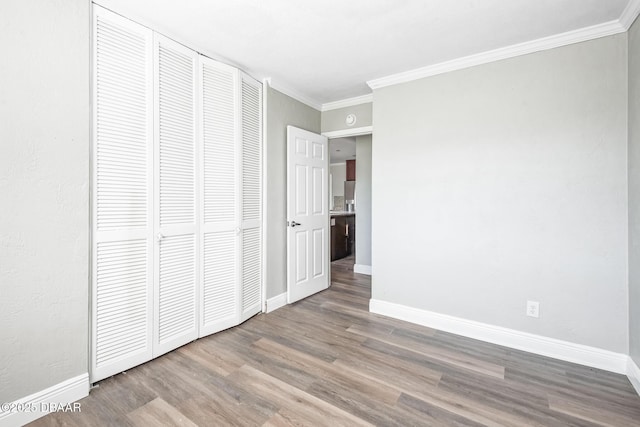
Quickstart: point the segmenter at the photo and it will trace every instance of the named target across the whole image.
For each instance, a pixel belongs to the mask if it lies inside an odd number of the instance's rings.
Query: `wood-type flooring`
[[[161,357],[99,383],[81,403],[81,413],[52,413],[34,422],[32,426],[332,426],[640,426],[640,399],[625,376],[547,358],[458,336],[369,313],[370,277],[352,273],[353,258],[332,263],[332,285],[328,290],[268,314],[261,314],[235,328],[195,341]]]

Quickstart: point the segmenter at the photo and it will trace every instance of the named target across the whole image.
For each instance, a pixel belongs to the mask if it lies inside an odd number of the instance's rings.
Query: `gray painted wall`
[[[321,132],[326,132],[371,126],[372,124],[372,102],[333,110],[325,111],[321,113]],[[352,126],[347,126],[345,122],[346,118],[349,114],[355,114],[357,118],[356,123]]]
[[[627,34],[613,36],[453,72],[374,91],[373,184],[373,298],[622,353],[628,352],[627,198]],[[540,319],[525,316],[526,300],[540,301]]]
[[[364,135],[356,137],[356,195],[357,199],[356,222],[356,264],[366,266],[371,266],[371,181],[372,177],[371,173],[372,135]]]
[[[636,364],[640,367],[640,20],[637,20],[628,33],[629,71],[629,144],[628,153],[629,171],[628,175],[629,183],[629,317],[630,355]]]
[[[292,125],[316,133],[320,133],[320,112],[276,90],[265,85],[267,97],[266,142],[267,163],[266,168],[266,218],[267,222],[266,233],[267,254],[266,289],[266,298],[272,298],[286,292],[286,160],[286,125]]]
[[[0,351],[0,402],[12,401],[47,388],[88,371],[89,207],[90,85],[90,4],[88,0],[45,2],[34,0],[5,0],[0,3],[0,50],[4,57],[0,82],[0,195],[2,210],[0,217]]]

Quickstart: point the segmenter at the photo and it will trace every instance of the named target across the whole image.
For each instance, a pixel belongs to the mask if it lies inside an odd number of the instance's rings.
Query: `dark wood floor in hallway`
[[[393,426],[640,426],[640,399],[625,376],[525,353],[368,313],[370,278],[352,272],[353,259],[333,262],[331,289],[271,313],[259,315],[237,327],[194,342],[152,361],[103,381],[81,403],[81,413],[51,414],[34,422],[32,426],[219,426],[234,425],[257,426],[349,426],[368,425]]]

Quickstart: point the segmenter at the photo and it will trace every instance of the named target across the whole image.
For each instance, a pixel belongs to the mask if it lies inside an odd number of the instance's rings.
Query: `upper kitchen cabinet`
[[[356,179],[356,160],[346,160],[346,181],[355,181]]]

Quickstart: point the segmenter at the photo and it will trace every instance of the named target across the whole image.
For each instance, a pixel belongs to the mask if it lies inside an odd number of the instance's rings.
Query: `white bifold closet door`
[[[242,118],[241,129],[241,150],[242,154],[241,179],[242,204],[241,225],[242,286],[241,313],[241,323],[261,311],[262,258],[261,242],[261,193],[262,159],[261,155],[262,105],[262,85],[244,73],[240,73],[241,83],[240,87],[241,107],[240,114]]]
[[[155,183],[154,233],[156,244],[154,268],[154,357],[178,347],[198,337],[197,305],[198,289],[198,259],[197,186],[197,135],[196,112],[197,103],[196,88],[198,54],[193,51],[162,36],[155,35],[154,49],[155,63],[154,71],[155,95],[155,141],[154,145]]]
[[[94,5],[94,131],[92,193],[92,354],[91,381],[97,381],[140,364],[198,338],[239,324],[261,311],[262,257],[262,156],[262,85],[237,69],[210,59],[127,19]]]
[[[262,256],[261,225],[261,133],[262,89],[259,83],[232,67],[201,57],[200,62],[200,78],[202,89],[201,111],[202,143],[202,249],[202,287],[200,337],[237,325],[261,311]]]
[[[96,6],[94,17],[94,53],[93,62],[94,118],[93,183],[92,201],[93,205],[92,268],[92,379],[96,380],[115,374],[152,358],[152,329],[153,309],[152,276],[154,243],[153,230],[153,166],[152,162],[153,108],[153,80],[152,35],[151,31]]]
[[[202,213],[201,220],[202,240],[201,244],[202,258],[202,294],[200,300],[200,336],[211,334],[238,324],[240,313],[239,307],[240,259],[238,255],[240,228],[238,217],[239,213],[239,150],[237,142],[239,121],[237,113],[238,105],[237,81],[239,72],[234,68],[201,56],[200,63],[201,101],[200,116],[202,143],[201,170]]]

